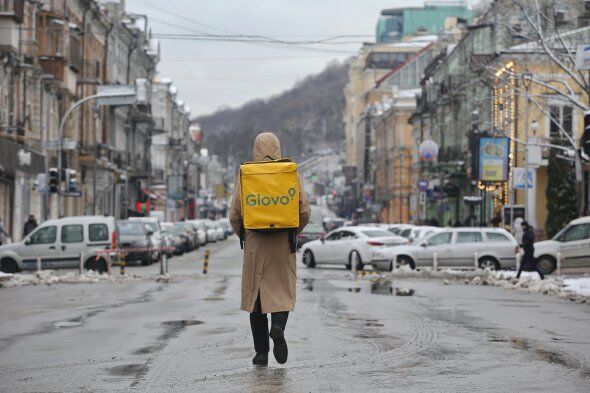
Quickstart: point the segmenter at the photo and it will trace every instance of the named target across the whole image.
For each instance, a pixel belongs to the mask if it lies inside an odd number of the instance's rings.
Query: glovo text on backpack
[[[297,164],[288,159],[268,161],[243,163],[240,167],[241,197],[242,203],[243,225],[245,229],[266,232],[291,230],[295,231],[299,224],[299,183],[297,169]]]

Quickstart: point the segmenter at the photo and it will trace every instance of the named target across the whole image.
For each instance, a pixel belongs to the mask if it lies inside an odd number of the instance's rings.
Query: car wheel
[[[405,265],[410,266],[411,269],[415,269],[415,264],[413,260],[410,257],[401,255],[403,256],[399,256],[397,259],[398,266],[403,266]]]
[[[10,258],[3,258],[0,262],[0,270],[5,273],[17,273],[19,270],[18,265],[16,261]]]
[[[315,266],[316,265],[314,256],[311,250],[307,249],[304,253],[302,259],[304,264],[309,268],[314,268]]]
[[[540,256],[537,260],[538,269],[544,274],[549,274],[553,272],[556,268],[556,261],[552,256],[546,255]]]
[[[357,270],[363,270],[364,266],[364,264],[360,255],[357,251],[352,251],[349,257],[349,264],[347,265],[352,266],[353,263],[356,269]]]
[[[486,268],[490,270],[500,270],[500,266],[498,262],[495,258],[489,257],[484,257],[479,260],[479,265],[480,269],[485,270]]]
[[[107,272],[108,268],[106,262],[103,258],[95,259],[97,258],[89,258],[86,262],[85,266],[87,270],[92,270],[97,272],[101,274]]]

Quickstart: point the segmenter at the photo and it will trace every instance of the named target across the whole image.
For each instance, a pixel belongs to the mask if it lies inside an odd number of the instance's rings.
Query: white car
[[[573,220],[550,240],[548,240],[534,243],[535,250],[534,254],[538,261],[539,269],[545,274],[549,274],[556,269],[558,253],[561,253],[562,263],[562,267],[590,267],[590,215]]]
[[[437,253],[438,268],[474,268],[476,256],[479,268],[488,268],[494,270],[515,268],[516,262],[516,254],[520,251],[517,242],[509,232],[499,228],[445,228],[438,232],[434,232],[425,239],[413,245],[386,248],[375,252],[371,263],[374,269],[391,271],[395,265],[408,265],[413,269],[417,267],[433,266],[434,253]]]
[[[410,224],[390,224],[388,230],[396,235],[401,236],[407,238],[409,238],[412,228],[414,228],[414,225]]]
[[[162,254],[161,247],[167,247],[165,238],[162,232],[159,221],[158,217],[130,217],[129,220],[132,221],[139,221],[145,224],[148,230],[152,233],[150,237],[150,240],[153,246],[156,250],[156,258],[158,261]]]
[[[381,248],[401,244],[406,244],[407,240],[380,228],[363,226],[352,226],[335,229],[324,237],[306,243],[302,246],[303,262],[307,267],[312,268],[319,264],[340,264],[346,266],[349,270],[354,262],[356,270],[361,270],[365,263],[370,263],[374,251]]]
[[[427,237],[431,234],[435,232],[441,232],[444,228],[429,226],[415,226],[410,230],[409,238],[410,244],[414,244],[419,242]]]
[[[20,242],[0,246],[0,270],[7,273],[14,273],[19,271],[37,269],[37,257],[41,258],[41,269],[71,268],[80,266],[80,254],[84,260],[84,268],[104,273],[107,269],[106,257],[102,256],[95,258],[101,250],[111,249],[116,235],[115,217],[103,216],[78,216],[45,221]]]

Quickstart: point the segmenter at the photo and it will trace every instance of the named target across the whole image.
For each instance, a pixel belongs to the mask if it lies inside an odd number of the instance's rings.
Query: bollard
[[[515,267],[515,268],[517,272],[520,268],[521,258],[520,252],[517,252],[515,258],[516,256]]]
[[[479,267],[478,258],[478,254],[476,253],[474,253],[474,270],[477,270]]]
[[[120,275],[124,276],[126,273],[126,263],[125,258],[123,258],[121,257],[121,253],[118,253],[118,260],[120,268]]]
[[[204,256],[203,273],[203,274],[207,274],[208,270],[209,258],[210,254],[209,250],[205,250]]]
[[[81,276],[84,272],[84,255],[81,251],[80,253],[79,260],[79,273]]]
[[[37,269],[37,273],[40,273],[41,271],[41,256],[37,256],[36,261]]]
[[[350,260],[351,272],[353,276],[353,277],[357,277],[358,273],[357,274],[356,263],[355,258],[352,258],[351,256]]]
[[[438,271],[438,253],[435,252],[433,255],[433,269],[435,272]]]
[[[167,272],[166,263],[167,265],[167,257],[166,253],[163,253],[160,259],[160,275],[165,275]]]
[[[106,252],[107,270],[107,274],[110,275],[111,273],[111,252],[109,251]]]
[[[559,251],[557,254],[557,262],[556,260],[557,265],[556,267],[557,271],[557,275],[560,276],[561,276],[561,271],[562,259],[562,255]]]

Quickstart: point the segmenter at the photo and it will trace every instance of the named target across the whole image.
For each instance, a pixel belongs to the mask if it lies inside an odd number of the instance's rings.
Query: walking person
[[[10,237],[9,233],[4,229],[2,218],[0,216],[0,245],[3,245]]]
[[[525,269],[529,270],[533,270],[537,271],[542,281],[544,279],[544,275],[539,269],[537,261],[534,255],[534,247],[535,237],[533,227],[529,225],[527,221],[522,221],[521,226],[523,231],[522,238],[522,242],[521,246],[524,252],[516,278],[519,279],[521,274]]]
[[[25,237],[35,229],[38,225],[35,216],[31,214],[28,218],[27,222],[25,223],[23,233],[23,237]]]
[[[282,364],[287,361],[288,349],[284,334],[289,313],[294,309],[296,297],[296,256],[290,240],[291,233],[285,232],[262,233],[254,230],[244,230],[244,217],[242,209],[241,180],[238,175],[230,211],[229,218],[235,233],[240,234],[244,249],[241,296],[241,309],[250,313],[250,322],[256,354],[252,360],[253,364],[264,366],[268,365],[269,337],[274,341],[273,353],[277,362]],[[265,131],[256,137],[253,149],[253,158],[255,162],[281,159],[280,142],[274,134]],[[301,232],[308,222],[311,211],[307,196],[301,181],[299,180],[298,210],[299,222],[297,233]],[[267,314],[271,313],[271,327],[269,332]]]

